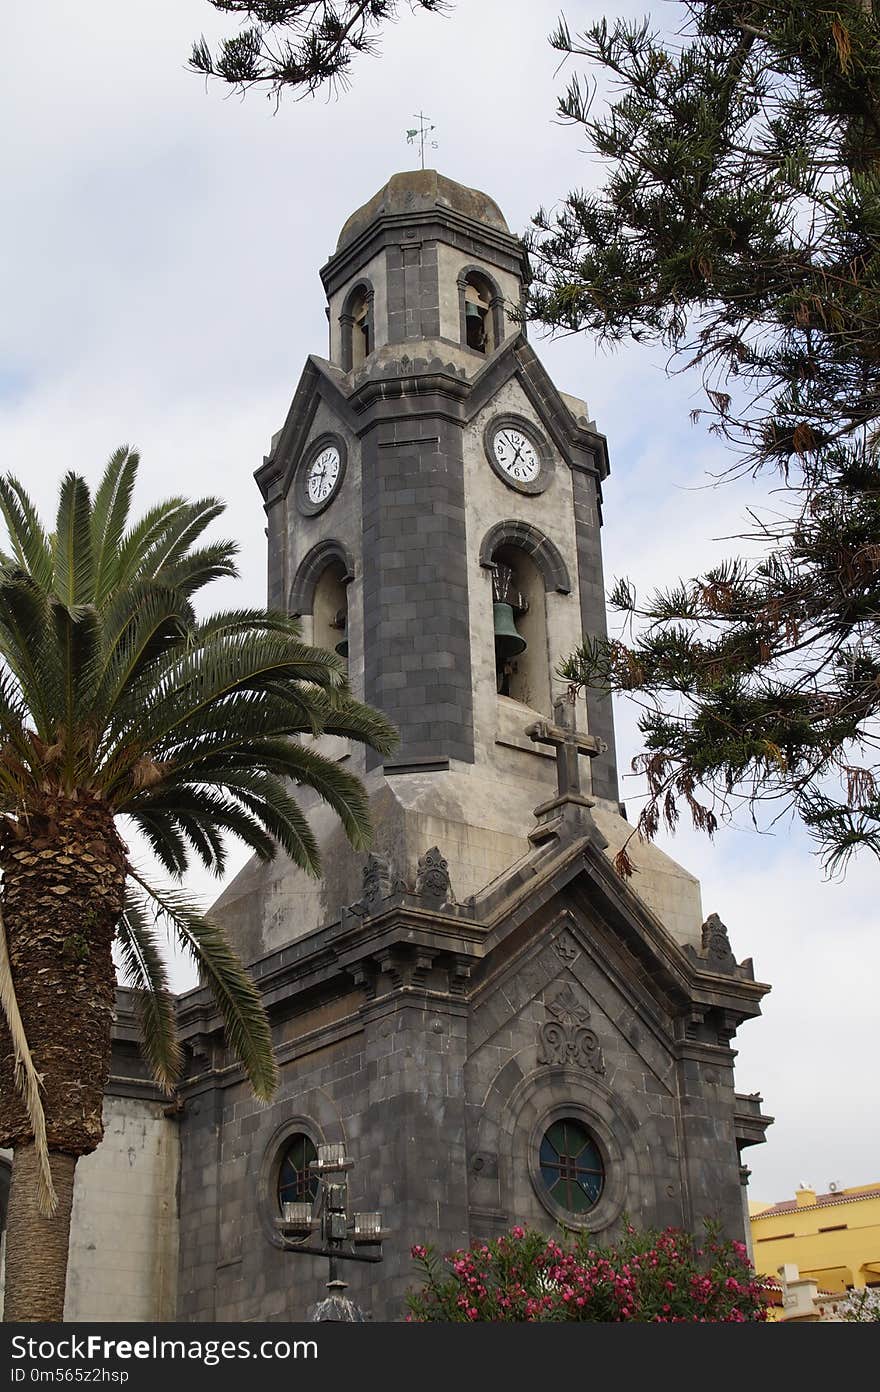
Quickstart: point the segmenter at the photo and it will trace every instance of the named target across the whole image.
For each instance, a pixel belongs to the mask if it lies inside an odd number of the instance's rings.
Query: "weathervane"
[[[430,118],[420,111],[415,115],[419,123],[418,127],[407,130],[407,144],[413,144],[418,140],[420,147],[420,156],[421,168],[425,169],[425,153],[426,139],[430,133],[435,130],[435,126],[430,123]],[[436,149],[438,144],[436,140],[428,140],[429,149]]]

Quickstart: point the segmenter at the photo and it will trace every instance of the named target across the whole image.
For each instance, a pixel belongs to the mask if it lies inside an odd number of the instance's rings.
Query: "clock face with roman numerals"
[[[524,484],[534,483],[539,476],[541,465],[539,454],[531,440],[517,426],[505,425],[496,429],[492,438],[491,448],[498,465],[505,475],[515,483]]]
[[[334,445],[327,445],[314,459],[308,469],[306,480],[306,495],[309,502],[316,505],[328,502],[339,482],[341,463],[340,452]]]

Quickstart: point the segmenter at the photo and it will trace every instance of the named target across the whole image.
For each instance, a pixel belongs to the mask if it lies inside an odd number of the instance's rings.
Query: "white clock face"
[[[537,479],[540,472],[540,459],[534,446],[524,433],[514,427],[506,426],[498,429],[493,438],[492,447],[498,466],[514,481],[520,483],[532,483]]]
[[[315,504],[326,502],[335,488],[339,478],[341,462],[339,450],[334,446],[328,446],[319,453],[309,467],[306,483],[306,494],[310,503]]]

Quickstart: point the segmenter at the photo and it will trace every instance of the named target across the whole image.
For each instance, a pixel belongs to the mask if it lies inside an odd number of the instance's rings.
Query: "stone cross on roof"
[[[557,782],[557,796],[534,809],[541,825],[530,838],[533,843],[547,838],[567,809],[588,811],[594,800],[585,795],[581,785],[580,756],[593,758],[607,750],[607,744],[601,739],[578,731],[575,722],[575,707],[569,699],[563,697],[554,702],[554,722],[542,718],[527,726],[525,732],[534,742],[554,747],[556,754]]]

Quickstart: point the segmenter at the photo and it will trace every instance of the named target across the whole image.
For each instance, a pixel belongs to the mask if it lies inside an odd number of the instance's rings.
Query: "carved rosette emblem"
[[[548,1019],[539,1027],[539,1048],[538,1063],[544,1065],[562,1065],[571,1064],[599,1075],[605,1072],[604,1056],[595,1032],[588,1027],[590,1012],[586,1004],[580,1001],[570,985],[563,985],[547,1002]]]

